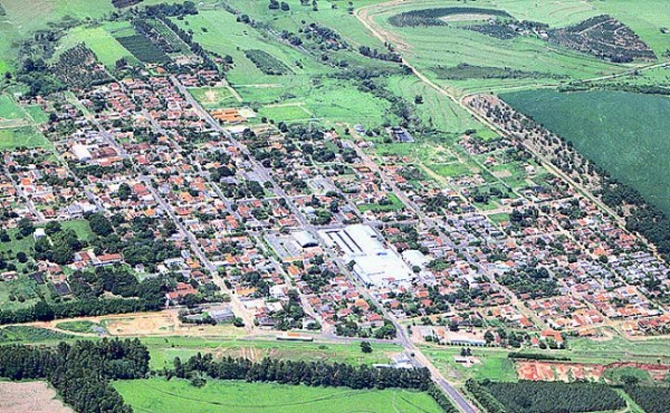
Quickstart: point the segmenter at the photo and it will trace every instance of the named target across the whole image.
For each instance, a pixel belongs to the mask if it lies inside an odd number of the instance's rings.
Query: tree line
[[[123,399],[110,384],[111,380],[143,379],[149,371],[149,351],[137,340],[104,339],[99,341],[78,341],[73,344],[61,342],[58,346],[45,348],[21,345],[0,346],[0,377],[16,380],[26,380],[45,379],[51,383],[65,403],[73,407],[76,411],[85,413],[92,412],[129,413],[133,411],[131,407],[124,405]]]
[[[409,389],[427,392],[446,413],[454,413],[458,411],[444,394],[432,381],[429,371],[425,368],[384,368],[378,369],[366,365],[354,366],[342,363],[311,362],[273,359],[266,358],[259,362],[255,362],[242,358],[226,357],[216,361],[211,354],[203,355],[198,353],[184,362],[177,356],[173,362],[173,370],[163,370],[169,380],[172,376],[191,379],[193,383],[199,382],[202,374],[215,379],[230,380],[244,380],[248,382],[275,382],[281,384],[333,387],[348,387],[354,389],[374,389],[397,388]]]

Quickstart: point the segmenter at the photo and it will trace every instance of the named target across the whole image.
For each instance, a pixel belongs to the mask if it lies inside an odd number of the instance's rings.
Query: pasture
[[[207,384],[200,388],[192,387],[187,380],[169,380],[153,379],[114,382],[113,385],[123,397],[126,403],[132,406],[136,411],[149,412],[159,412],[178,411],[184,413],[201,413],[226,411],[264,413],[301,413],[307,411],[340,413],[361,411],[361,407],[368,412],[409,411],[437,412],[442,411],[428,394],[397,389],[375,390],[354,390],[346,388],[329,388],[283,385],[271,383],[250,383],[235,381],[208,380]]]
[[[504,100],[521,112],[532,117],[547,128],[573,143],[576,149],[615,177],[638,190],[646,200],[670,214],[670,171],[667,167],[667,154],[670,149],[670,142],[665,133],[670,127],[670,101],[667,97],[619,92],[594,92],[560,93],[547,90],[501,94]]]

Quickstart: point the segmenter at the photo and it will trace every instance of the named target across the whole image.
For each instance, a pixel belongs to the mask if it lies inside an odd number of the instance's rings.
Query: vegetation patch
[[[638,35],[621,22],[607,15],[598,15],[573,26],[549,31],[550,41],[572,49],[616,62],[631,62],[635,60],[655,60],[656,56],[652,49],[640,39]]]
[[[100,324],[96,323],[86,320],[82,320],[78,321],[72,321],[57,323],[56,327],[60,329],[69,331],[77,333],[97,333],[106,330]]]
[[[202,413],[226,411],[263,413],[301,413],[306,411],[338,413],[360,411],[363,405],[366,411],[408,411],[439,412],[441,408],[425,393],[398,389],[376,390],[354,390],[346,388],[319,388],[268,383],[248,383],[241,381],[229,381],[209,380],[202,388],[193,387],[187,380],[166,380],[157,378],[153,379],[114,382],[114,387],[136,411],[153,412],[179,411],[185,413]]]
[[[523,381],[517,383],[491,382],[486,381],[476,387],[471,384],[467,388],[478,389],[472,392],[478,400],[485,400],[487,395],[493,396],[498,402],[504,406],[506,412],[511,413],[541,412],[546,413],[577,412],[612,411],[625,408],[626,404],[623,398],[614,390],[607,385],[592,383],[533,382]],[[487,407],[489,411],[497,412],[501,410],[497,407],[491,408]]]
[[[169,57],[159,48],[143,35],[135,34],[136,35],[120,37],[116,39],[131,53],[139,60],[148,63],[164,64],[170,61]]]
[[[436,74],[439,79],[457,80],[478,79],[526,79],[557,78],[565,78],[565,76],[560,76],[547,73],[532,71],[526,71],[518,70],[507,67],[475,66],[466,63],[462,63],[453,67],[438,66],[432,69]]]
[[[670,387],[656,387],[632,386],[625,389],[626,393],[646,412],[651,413],[666,413],[669,411],[670,401]]]
[[[500,95],[507,103],[573,144],[578,151],[620,181],[634,188],[650,203],[670,215],[670,171],[667,167],[667,154],[670,150],[670,142],[665,131],[670,130],[670,117],[663,115],[670,112],[670,101],[666,97],[610,91],[563,93],[547,90],[538,90],[504,94]]]
[[[73,336],[67,334],[43,328],[28,326],[8,326],[0,330],[0,343],[21,342],[38,342],[56,340],[61,340],[70,338]]]
[[[245,51],[246,57],[250,59],[264,74],[271,75],[283,75],[289,73],[289,68],[282,62],[265,51],[258,49],[253,49]]]
[[[400,13],[389,18],[389,22],[393,25],[399,27],[434,26],[443,26],[449,24],[442,18],[447,18],[456,15],[478,15],[497,17],[512,18],[512,16],[506,12],[501,10],[464,7],[453,7],[449,8],[434,8],[419,10],[414,10]]]
[[[21,147],[35,148],[36,147],[47,147],[51,145],[45,137],[31,126],[25,126],[25,127],[2,129],[0,129],[0,151],[5,149],[9,150]]]

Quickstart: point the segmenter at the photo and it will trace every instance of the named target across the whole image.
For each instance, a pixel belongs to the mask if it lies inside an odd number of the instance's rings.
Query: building
[[[411,270],[395,251],[386,247],[372,228],[361,224],[347,226],[342,229],[320,231],[320,234],[328,246],[341,252],[344,256],[345,260],[354,262],[353,272],[366,284],[378,287],[396,287],[409,284],[414,276]]]
[[[309,232],[305,231],[296,231],[291,234],[294,239],[301,248],[305,248],[316,247],[318,246],[318,242]]]
[[[92,155],[88,148],[85,146],[80,144],[76,144],[74,145],[73,145],[71,150],[73,154],[77,157],[78,161],[82,162],[86,162],[92,159]]]

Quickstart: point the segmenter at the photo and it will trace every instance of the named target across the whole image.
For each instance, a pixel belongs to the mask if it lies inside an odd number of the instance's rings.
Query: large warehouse
[[[373,229],[366,225],[358,224],[345,227],[341,229],[320,231],[321,236],[328,246],[339,251],[347,261],[353,260],[355,264],[353,271],[364,283],[380,287],[396,287],[409,284],[414,276],[410,269],[394,250],[386,248]]]

